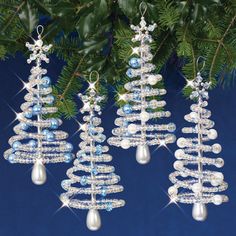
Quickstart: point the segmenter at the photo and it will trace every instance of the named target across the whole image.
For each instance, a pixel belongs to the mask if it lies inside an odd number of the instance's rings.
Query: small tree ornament
[[[205,153],[212,152],[215,154],[219,154],[222,148],[220,144],[216,143],[212,145],[206,143],[206,142],[217,138],[217,132],[214,128],[214,122],[210,120],[211,112],[206,108],[208,104],[207,100],[209,98],[207,90],[210,86],[210,82],[204,82],[199,71],[194,81],[187,83],[192,87],[193,91],[189,97],[196,102],[190,106],[191,112],[184,117],[186,121],[196,124],[192,127],[184,127],[181,131],[185,134],[191,134],[191,137],[186,138],[182,137],[177,140],[177,145],[181,148],[175,151],[175,156],[178,160],[173,164],[176,171],[169,175],[170,180],[174,185],[169,188],[168,191],[171,201],[172,202],[179,202],[189,204],[193,204],[192,215],[195,220],[200,221],[204,221],[207,217],[207,211],[206,204],[211,203],[218,205],[229,200],[227,196],[218,194],[218,192],[221,192],[227,189],[228,185],[224,180],[224,176],[221,172],[204,169],[208,165],[212,165],[218,168],[223,167],[225,161],[221,158],[214,159],[206,157]],[[197,65],[200,57],[197,61]],[[183,189],[180,192],[179,189]]]
[[[154,73],[155,67],[151,62],[153,58],[150,47],[150,43],[152,42],[152,37],[148,34],[156,28],[156,24],[147,26],[144,17],[147,7],[146,3],[142,2],[140,5],[140,11],[142,15],[140,24],[137,26],[131,25],[131,29],[135,31],[135,35],[132,40],[134,42],[140,42],[140,46],[133,48],[133,53],[140,57],[132,57],[129,62],[129,68],[126,73],[129,78],[134,78],[138,77],[139,78],[125,84],[125,88],[128,92],[122,95],[122,99],[127,103],[117,111],[117,115],[121,116],[114,121],[118,128],[113,129],[112,133],[115,136],[108,139],[109,144],[126,149],[137,146],[136,157],[137,162],[141,164],[145,164],[149,162],[151,157],[150,155],[149,146],[156,145],[164,146],[169,143],[173,143],[175,140],[175,135],[168,133],[175,131],[175,124],[171,123],[167,124],[147,124],[152,119],[170,117],[171,113],[162,109],[166,104],[165,100],[159,101],[154,98],[157,96],[161,96],[167,94],[165,89],[152,88],[152,87],[162,80],[162,75]]]
[[[97,79],[96,83],[91,81],[93,71],[90,75],[90,81],[88,90],[86,94],[78,94],[83,103],[83,107],[80,110],[82,114],[87,113],[83,118],[84,123],[80,125],[81,132],[80,137],[82,140],[79,145],[80,149],[77,154],[77,158],[74,162],[74,166],[67,171],[67,176],[70,178],[62,181],[62,188],[67,191],[60,196],[64,206],[81,209],[88,209],[87,220],[87,226],[90,230],[95,231],[101,227],[101,218],[98,210],[105,210],[110,211],[114,208],[122,207],[126,204],[123,200],[113,199],[107,199],[106,196],[110,194],[118,193],[123,191],[123,187],[118,184],[120,177],[114,173],[115,169],[113,166],[102,164],[112,161],[112,156],[106,153],[109,149],[108,146],[102,145],[106,138],[106,137],[103,133],[104,129],[98,125],[101,125],[101,120],[96,114],[101,115],[101,109],[100,104],[104,98],[104,96],[99,96],[95,88],[99,76],[97,72]],[[75,198],[79,195],[85,195],[85,197],[81,196],[80,200]]]
[[[31,44],[27,42],[26,46],[31,52],[30,57],[27,61],[29,64],[35,60],[36,64],[31,70],[31,74],[29,77],[29,82],[24,84],[26,89],[28,92],[25,96],[25,102],[21,107],[22,112],[17,114],[17,118],[20,123],[15,126],[14,129],[16,135],[10,138],[9,141],[11,148],[4,153],[4,157],[11,163],[29,164],[33,164],[33,167],[31,177],[34,184],[41,185],[45,183],[47,178],[46,171],[44,164],[52,163],[67,162],[71,161],[73,157],[72,151],[73,147],[70,143],[64,141],[68,136],[68,134],[62,131],[57,131],[58,127],[62,124],[62,120],[55,118],[45,118],[46,115],[51,115],[57,112],[57,108],[52,106],[54,101],[53,95],[51,95],[52,91],[50,78],[46,76],[47,70],[41,67],[42,62],[50,63],[46,55],[52,46],[53,45],[44,45],[41,36],[43,32],[43,26],[39,25],[37,28],[38,38]]]

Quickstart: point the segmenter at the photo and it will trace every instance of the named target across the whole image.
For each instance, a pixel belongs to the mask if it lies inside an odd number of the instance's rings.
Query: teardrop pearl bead
[[[137,145],[136,155],[136,159],[139,164],[146,164],[150,161],[151,157],[149,149],[149,146],[147,145],[139,145],[138,147]]]
[[[32,170],[31,177],[33,183],[37,185],[41,185],[45,183],[47,178],[46,171],[46,170],[45,166],[41,163],[39,162],[35,162],[35,163]]]
[[[98,210],[94,209],[90,209],[88,212],[86,222],[88,229],[92,231],[96,231],[96,230],[100,229],[101,225],[101,218]]]
[[[193,205],[192,214],[193,218],[197,221],[205,221],[207,217],[207,208],[205,204],[201,203],[196,203]]]

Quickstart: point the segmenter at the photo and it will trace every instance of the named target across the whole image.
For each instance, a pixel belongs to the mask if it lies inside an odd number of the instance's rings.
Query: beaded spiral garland
[[[164,145],[172,143],[176,140],[175,135],[168,132],[174,132],[176,128],[174,123],[164,124],[148,124],[147,122],[152,119],[170,117],[171,112],[162,110],[166,103],[164,100],[159,101],[155,99],[152,99],[152,97],[165,95],[167,90],[155,88],[152,87],[162,80],[162,76],[153,72],[156,66],[151,63],[153,56],[149,45],[152,41],[152,37],[148,34],[156,28],[156,24],[147,26],[143,16],[145,12],[141,11],[142,3],[139,8],[142,14],[140,25],[138,26],[131,25],[131,29],[135,31],[135,35],[132,40],[134,42],[140,42],[140,46],[133,48],[133,53],[140,57],[132,57],[129,62],[130,67],[127,71],[127,76],[132,79],[139,77],[137,80],[133,80],[125,84],[125,88],[128,92],[122,95],[122,99],[127,103],[117,111],[117,115],[121,116],[114,121],[118,128],[113,129],[112,134],[113,132],[114,137],[109,138],[108,143],[112,145],[126,149],[137,146],[136,159],[140,164],[145,164],[149,162],[150,156],[149,146],[154,145]]]
[[[80,135],[82,141],[79,145],[80,149],[77,154],[77,158],[74,162],[74,166],[67,171],[67,176],[70,178],[62,181],[62,188],[67,191],[61,195],[61,200],[65,206],[81,209],[88,209],[87,220],[87,227],[93,231],[98,230],[101,226],[101,220],[98,210],[105,210],[110,211],[114,208],[122,207],[126,204],[123,200],[113,199],[107,199],[106,196],[110,194],[118,193],[123,191],[123,187],[117,184],[121,178],[114,173],[115,169],[113,166],[102,164],[112,161],[112,155],[107,154],[109,147],[101,144],[106,140],[106,136],[103,133],[104,129],[99,126],[101,123],[101,118],[97,117],[96,113],[101,114],[101,109],[100,104],[104,97],[97,94],[95,87],[96,82],[90,82],[88,90],[85,95],[79,93],[79,96],[83,102],[83,106],[80,110],[82,114],[87,113],[83,118],[84,123],[79,127],[82,131]],[[81,200],[75,198],[78,195],[84,195],[86,197],[81,196]],[[79,176],[79,172],[84,175]],[[86,196],[89,196],[89,200]]]
[[[181,131],[185,134],[192,134],[197,136],[195,137],[184,138],[182,137],[177,140],[177,145],[181,148],[175,151],[175,156],[178,160],[173,164],[176,171],[169,175],[170,180],[174,185],[169,188],[168,191],[170,198],[172,202],[179,202],[193,205],[192,215],[195,220],[200,221],[204,221],[207,217],[207,209],[205,204],[212,203],[219,205],[223,202],[228,202],[228,196],[218,194],[216,193],[226,190],[228,186],[226,182],[224,182],[224,177],[222,173],[217,171],[204,170],[203,167],[210,165],[220,168],[224,165],[224,160],[220,158],[213,159],[205,156],[205,153],[210,152],[218,155],[221,151],[221,145],[217,143],[210,145],[204,143],[217,138],[217,132],[214,128],[214,121],[210,120],[211,112],[206,108],[208,104],[208,94],[207,90],[210,86],[210,82],[204,82],[199,71],[196,79],[189,84],[193,89],[190,98],[197,102],[191,105],[191,112],[184,117],[186,121],[194,123],[195,127],[184,127]],[[196,169],[190,168],[196,166]]]
[[[68,133],[61,131],[57,131],[58,127],[63,123],[60,119],[52,118],[45,118],[44,116],[48,114],[52,114],[57,112],[57,108],[53,107],[54,97],[52,94],[51,82],[50,78],[46,76],[47,70],[41,67],[42,62],[50,63],[46,55],[52,46],[53,45],[44,45],[41,36],[43,29],[42,25],[37,27],[38,37],[32,44],[27,42],[26,47],[32,52],[29,59],[27,61],[29,64],[35,60],[36,64],[31,70],[31,74],[29,77],[29,82],[24,84],[25,88],[28,92],[25,96],[25,103],[22,104],[21,108],[22,112],[17,114],[17,118],[20,123],[13,128],[16,135],[10,138],[9,141],[11,148],[4,153],[4,157],[11,163],[30,164],[34,164],[32,172],[32,181],[38,185],[43,184],[46,180],[46,170],[44,164],[64,162],[70,162],[73,158],[73,154],[71,153],[73,146],[64,140],[68,137]]]

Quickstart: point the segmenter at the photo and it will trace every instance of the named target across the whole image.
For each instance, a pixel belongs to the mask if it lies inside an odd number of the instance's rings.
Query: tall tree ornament
[[[205,82],[199,71],[194,81],[188,81],[187,85],[191,86],[193,90],[190,97],[195,102],[190,106],[191,112],[184,117],[187,122],[195,123],[193,127],[184,127],[182,130],[183,133],[191,136],[187,138],[182,137],[177,140],[177,145],[181,148],[175,151],[175,156],[178,160],[173,164],[176,171],[169,175],[170,180],[174,185],[169,188],[168,191],[171,201],[172,202],[179,202],[187,204],[193,204],[192,215],[195,220],[200,221],[204,221],[207,217],[207,209],[206,204],[212,203],[218,205],[228,201],[228,197],[217,193],[227,189],[228,185],[224,180],[224,175],[220,172],[211,170],[207,170],[207,166],[213,165],[218,168],[223,167],[224,163],[223,159],[219,157],[214,159],[207,157],[205,153],[210,153],[219,154],[221,151],[221,145],[217,143],[211,144],[206,144],[206,142],[217,139],[217,132],[214,128],[214,121],[210,120],[211,112],[206,108],[208,104],[207,100],[209,97],[207,91],[210,85],[210,82]]]
[[[113,208],[123,207],[126,203],[122,200],[118,199],[109,199],[107,195],[117,193],[123,191],[123,187],[118,184],[120,177],[114,173],[115,169],[113,166],[104,164],[109,162],[112,160],[112,156],[107,153],[109,149],[108,146],[101,144],[106,140],[106,136],[103,134],[104,130],[100,125],[102,120],[97,116],[102,114],[100,104],[104,98],[104,96],[100,96],[96,90],[96,86],[96,82],[90,81],[88,89],[86,94],[78,94],[83,103],[83,107],[80,110],[82,114],[86,113],[83,117],[83,124],[80,125],[81,132],[80,137],[82,140],[79,145],[80,149],[77,154],[77,158],[74,162],[74,165],[67,172],[68,179],[62,181],[62,187],[66,192],[60,195],[64,206],[80,209],[87,209],[88,211],[86,224],[88,228],[93,231],[98,230],[101,226],[101,218],[98,210],[106,210],[110,212]],[[89,77],[91,78],[92,72]]]
[[[22,112],[17,114],[17,118],[19,122],[14,128],[16,135],[10,138],[9,141],[11,148],[4,153],[4,157],[11,163],[29,164],[33,164],[33,167],[31,177],[34,184],[41,185],[45,183],[47,178],[45,164],[51,163],[70,162],[73,158],[72,150],[73,146],[64,140],[69,136],[66,132],[57,130],[62,123],[61,119],[53,118],[46,118],[47,115],[51,115],[57,112],[57,108],[53,107],[54,99],[52,92],[51,82],[50,77],[46,76],[47,70],[42,67],[43,62],[50,63],[47,54],[52,45],[44,45],[42,40],[43,26],[39,25],[37,28],[38,38],[33,40],[33,44],[26,42],[26,47],[32,52],[27,62],[28,63],[35,62],[35,66],[32,67],[28,82],[23,84],[28,93],[25,96],[25,102],[21,106]]]
[[[161,82],[162,76],[154,72],[155,68],[155,65],[151,63],[153,56],[151,52],[150,44],[153,40],[149,32],[152,32],[156,28],[156,24],[147,26],[144,17],[147,7],[143,1],[140,5],[140,11],[142,15],[140,24],[137,26],[131,25],[131,29],[135,31],[135,35],[132,39],[133,42],[140,43],[138,47],[133,48],[133,54],[129,61],[130,68],[127,70],[126,75],[132,80],[124,85],[127,93],[122,95],[122,99],[127,103],[124,106],[118,109],[117,114],[120,117],[115,120],[115,125],[119,126],[112,131],[114,137],[108,139],[109,144],[126,149],[133,147],[137,147],[136,154],[136,159],[138,163],[145,164],[149,162],[151,157],[150,153],[149,146],[156,145],[164,146],[164,145],[175,142],[175,135],[168,132],[174,132],[176,127],[174,123],[162,124],[149,123],[153,119],[162,119],[170,116],[172,114],[168,111],[164,111],[163,108],[167,103],[163,100],[160,101],[155,98],[166,94],[166,90],[157,88],[157,84]],[[136,57],[133,56],[135,53]]]

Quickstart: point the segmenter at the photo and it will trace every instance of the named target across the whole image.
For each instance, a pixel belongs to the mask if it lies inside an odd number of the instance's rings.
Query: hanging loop
[[[146,2],[142,1],[139,6],[139,11],[140,11],[142,18],[144,16],[147,10],[147,6]]]
[[[89,76],[89,80],[92,81],[92,75],[95,74],[96,76],[96,83],[98,81],[100,76],[99,75],[98,71],[94,70],[93,72],[92,70]]]
[[[205,66],[205,62],[206,58],[202,56],[199,56],[196,61],[196,66],[199,73],[203,70]],[[201,68],[200,69],[200,64],[202,64]]]
[[[36,29],[38,36],[41,36],[43,34],[44,28],[42,25],[38,25]]]

